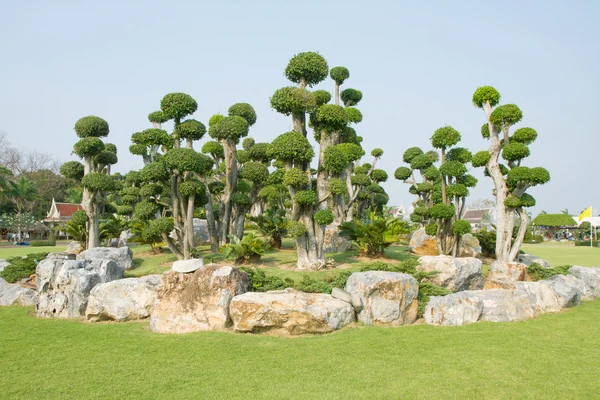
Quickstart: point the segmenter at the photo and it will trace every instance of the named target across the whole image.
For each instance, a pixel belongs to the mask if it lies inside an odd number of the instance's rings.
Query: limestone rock
[[[186,260],[178,260],[174,262],[171,269],[176,272],[184,273],[188,273],[193,272],[199,269],[204,267],[203,259],[188,259]]]
[[[65,249],[65,253],[74,254],[76,255],[81,253],[84,249],[82,245],[78,242],[77,241],[74,241],[70,242],[66,250]]]
[[[478,296],[483,300],[484,308],[480,320],[492,322],[507,322],[524,320],[537,316],[536,308],[531,302],[527,292],[518,290],[492,289],[490,290],[471,291],[469,295]]]
[[[127,247],[113,248],[99,247],[86,250],[79,254],[76,259],[79,260],[113,260],[122,271],[126,271],[132,267],[133,263],[132,259],[133,255],[132,251]]]
[[[138,320],[150,317],[150,311],[156,298],[156,293],[161,281],[161,275],[150,275],[139,278],[128,278],[100,284],[97,285],[91,290],[85,315],[88,320],[95,321],[112,320],[119,321]]]
[[[590,267],[574,266],[569,269],[569,273],[577,278],[579,278],[582,283],[582,296],[583,300],[591,300],[595,299],[600,298],[600,268],[596,267]]]
[[[344,238],[339,235],[339,224],[334,223],[327,226],[325,230],[324,239],[324,251],[328,253],[341,252],[346,251],[351,248],[351,244],[348,240]]]
[[[581,303],[585,289],[585,285],[582,280],[572,275],[556,275],[543,282],[547,282],[552,288],[556,294],[560,307],[565,308],[576,306]]]
[[[10,263],[9,263],[4,259],[0,259],[0,272],[2,272],[6,267],[10,265]]]
[[[489,278],[492,279],[508,280],[517,281],[524,281],[528,278],[527,271],[527,266],[524,264],[513,262],[496,261],[491,264]]]
[[[425,231],[425,228],[421,227],[412,234],[409,244],[410,249],[412,253],[419,255],[439,255],[436,242],[435,237],[427,235]]]
[[[459,326],[472,323],[477,322],[483,313],[484,305],[483,298],[479,296],[472,296],[470,291],[465,291],[445,296],[431,296],[424,313],[425,322],[430,325],[455,326]]]
[[[46,259],[59,260],[76,260],[76,254],[73,254],[65,252],[52,252],[54,253],[49,253],[46,258]]]
[[[230,309],[231,317],[234,323],[234,330],[242,332],[253,332],[257,333],[264,332],[287,335],[296,335],[316,333],[327,333],[341,328],[354,321],[354,311],[351,304],[327,294],[301,292],[291,289],[258,293],[250,292],[236,296],[232,300]]]
[[[83,315],[86,309],[90,292],[96,285],[116,279],[122,276],[122,272],[115,262],[111,260],[79,260],[45,259],[40,262],[36,268],[37,281],[36,281],[39,300],[37,306],[37,316],[42,317],[77,318]]]
[[[0,277],[0,306],[11,306],[15,305],[22,306],[32,306],[36,304],[37,294],[35,290],[29,288],[25,288],[17,284],[10,284]]]
[[[416,319],[418,306],[417,300],[418,290],[418,283],[415,278],[410,275],[396,272],[375,271],[353,273],[348,279],[345,287],[345,291],[360,298],[363,306],[358,315],[358,320],[366,324],[400,325],[413,323]]]
[[[545,268],[551,268],[550,264],[546,261],[541,258],[538,257],[530,254],[525,253],[519,255],[519,262],[528,266],[535,263],[540,265]]]
[[[331,296],[337,299],[350,303],[352,303],[352,295],[347,292],[338,288],[333,288],[331,294]]]
[[[471,289],[480,289],[483,287],[482,276],[482,262],[475,258],[470,257],[462,258],[455,258],[451,256],[442,255],[438,256],[426,256],[419,258],[419,264],[416,269],[425,272],[439,271],[438,275],[434,277],[425,279],[427,281],[455,292]]]
[[[150,319],[150,327],[152,331],[164,333],[183,333],[208,330],[219,330],[231,326],[231,319],[229,313],[230,303],[233,297],[246,292],[248,288],[248,278],[247,274],[234,267],[209,265],[192,273],[184,274],[172,271],[163,274],[160,288],[157,293],[157,299],[152,309]]]
[[[561,308],[561,303],[556,293],[551,285],[545,281],[540,281],[536,282],[516,282],[517,291],[525,292],[528,296],[530,302],[535,309],[536,313],[558,312]]]
[[[516,281],[509,280],[505,279],[487,279],[484,283],[484,289],[507,289],[512,290],[516,289]]]
[[[459,249],[458,253],[460,257],[478,257],[482,252],[481,246],[479,240],[473,235],[468,233],[461,237]]]
[[[206,220],[197,218],[193,218],[193,226],[194,236],[197,244],[205,244],[210,242],[210,239],[208,229],[208,225]]]

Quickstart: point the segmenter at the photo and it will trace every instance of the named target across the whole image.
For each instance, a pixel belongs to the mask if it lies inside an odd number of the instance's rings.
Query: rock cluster
[[[436,276],[424,280],[454,292],[472,289],[479,289],[483,288],[482,273],[482,262],[478,259],[470,257],[461,258],[457,258],[442,255],[440,256],[426,256],[419,258],[419,263],[417,270],[425,272],[439,272]]]
[[[133,266],[133,252],[127,247],[114,248],[110,247],[99,247],[86,250],[77,255],[77,260],[110,260],[114,261],[119,269],[123,272],[129,269]]]
[[[10,284],[0,277],[0,306],[31,306],[35,305],[37,297],[35,290],[23,287],[17,284]]]

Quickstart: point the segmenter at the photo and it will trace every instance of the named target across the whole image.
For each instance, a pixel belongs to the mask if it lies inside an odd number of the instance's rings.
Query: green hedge
[[[35,247],[56,246],[56,240],[54,239],[50,240],[44,240],[32,241],[30,242],[30,246]]]
[[[544,239],[542,235],[533,235],[530,239],[526,240],[524,240],[524,243],[533,244],[543,243]]]
[[[575,246],[585,246],[589,247],[590,245],[590,240],[581,240],[579,241],[575,241]],[[597,240],[593,240],[592,242],[592,246],[594,247],[598,247],[598,243],[599,243]]]

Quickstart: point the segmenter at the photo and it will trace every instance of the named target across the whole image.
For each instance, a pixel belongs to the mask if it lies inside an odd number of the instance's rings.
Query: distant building
[[[79,210],[83,209],[80,204],[62,203],[55,202],[54,197],[52,201],[51,207],[44,221],[45,222],[52,225],[65,223],[70,221],[74,213]]]
[[[412,213],[412,210],[408,211],[406,209],[402,203],[400,206],[394,206],[390,207],[387,214],[395,218],[400,218],[404,220],[409,221],[410,214]]]
[[[466,220],[470,223],[473,230],[477,230],[484,229],[488,230],[493,229],[492,225],[496,223],[495,213],[495,209],[492,207],[488,208],[469,209],[465,211],[462,218]]]

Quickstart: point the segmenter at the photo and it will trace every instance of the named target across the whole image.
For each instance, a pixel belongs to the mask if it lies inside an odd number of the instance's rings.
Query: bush
[[[247,234],[240,240],[236,235],[229,235],[230,243],[222,247],[220,251],[226,259],[235,259],[235,264],[246,264],[259,262],[261,257],[264,253],[266,246],[265,241],[259,238],[252,232]]]
[[[14,257],[7,260],[10,264],[0,273],[0,276],[8,282],[13,283],[19,280],[26,278],[35,273],[38,262],[44,259],[49,254],[46,252],[44,253],[34,253],[21,257]]]
[[[482,256],[488,257],[495,258],[496,235],[496,231],[489,232],[484,230],[480,230],[473,235],[479,240],[482,251]]]
[[[342,271],[334,278],[327,281],[331,286],[335,288],[344,289],[347,280],[353,272],[351,271]]]
[[[532,235],[531,238],[524,240],[524,243],[532,244],[543,243],[544,240],[542,235]]]
[[[575,241],[575,246],[590,246],[590,240],[581,240],[579,241]],[[599,246],[599,242],[596,240],[592,240],[592,245],[593,247],[597,247]]]
[[[327,294],[331,293],[332,287],[329,283],[321,280],[316,280],[311,278],[307,273],[300,282],[295,285],[295,289],[303,292],[312,293],[327,293]]]
[[[262,269],[246,267],[241,267],[240,269],[248,274],[250,291],[259,292],[264,292],[272,290],[280,290],[295,286],[295,282],[289,278],[282,279],[282,278],[274,276],[267,276]]]
[[[54,246],[56,246],[56,239],[48,239],[50,240],[46,240],[32,241],[30,242],[30,246],[35,247]]]
[[[553,276],[561,274],[562,275],[567,275],[568,271],[571,266],[567,265],[550,268],[546,268],[536,263],[533,263],[528,267],[527,272],[529,276],[533,281],[537,281],[547,279]]]

